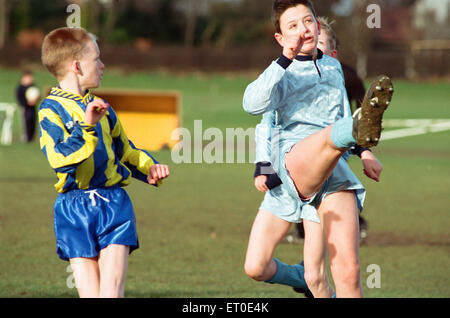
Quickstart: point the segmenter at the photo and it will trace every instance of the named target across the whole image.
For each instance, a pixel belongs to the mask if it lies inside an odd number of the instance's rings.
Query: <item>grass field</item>
[[[170,165],[172,174],[161,189],[155,189],[135,180],[127,189],[135,206],[141,248],[131,255],[127,278],[126,297],[272,297],[301,297],[287,287],[254,282],[243,273],[243,263],[250,227],[263,196],[252,185],[253,164],[172,164],[170,150],[164,150],[153,154],[161,161]],[[362,283],[366,297],[450,297],[450,131],[384,141],[374,151],[384,167],[380,184],[369,180],[362,174],[362,166],[358,158],[350,158],[350,166],[367,187],[368,192],[364,214],[369,223],[368,239],[360,250]],[[55,250],[52,207],[57,194],[53,187],[56,178],[39,149],[38,142],[23,145],[19,141],[20,124],[16,117],[13,146],[0,146],[0,297],[77,297],[76,289],[67,288],[68,263],[58,259]],[[192,130],[194,120],[202,119],[204,128],[254,127],[260,118],[247,115],[241,108],[242,95],[247,84],[255,78],[250,75],[205,75],[197,74],[175,75],[108,72],[105,76],[102,87],[141,88],[179,90],[183,98],[183,126]],[[450,118],[449,83],[411,83],[395,80],[396,93],[386,118]],[[13,88],[19,77],[18,71],[0,70],[0,102],[14,102]],[[302,245],[281,244],[275,254],[286,263],[297,263],[302,257]],[[366,267],[375,263],[381,267],[381,288],[368,288]],[[37,72],[37,82],[43,87],[54,85],[53,80],[43,72]]]

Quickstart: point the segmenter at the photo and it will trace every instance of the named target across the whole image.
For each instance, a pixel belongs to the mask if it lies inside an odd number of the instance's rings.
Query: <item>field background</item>
[[[162,188],[155,189],[136,180],[127,188],[135,207],[141,248],[130,256],[125,296],[132,297],[288,297],[303,297],[287,287],[254,282],[244,274],[243,264],[250,228],[263,195],[254,188],[252,180],[253,164],[172,164],[170,150],[164,150],[153,154],[162,162],[170,165],[171,175]],[[380,184],[368,179],[362,174],[362,166],[358,158],[350,158],[350,166],[368,189],[364,215],[369,223],[368,239],[360,248],[362,282],[366,297],[450,297],[450,131],[384,141],[374,151],[384,166]],[[67,269],[68,263],[59,260],[55,252],[52,206],[57,194],[53,186],[56,179],[39,148],[38,141],[28,144],[20,144],[20,120],[16,115],[13,146],[0,146],[0,297],[77,297],[76,289],[67,288],[66,281],[70,278]],[[183,126],[192,131],[194,119],[202,119],[204,130],[209,127],[226,128],[255,126],[260,118],[247,115],[241,108],[244,89],[257,75],[225,75],[142,73],[125,74],[111,70],[105,74],[102,87],[167,90],[180,90],[183,100]],[[394,82],[396,92],[386,118],[439,118],[450,119],[449,82],[413,83],[399,80]],[[0,102],[14,102],[14,88],[19,79],[19,71],[1,69],[0,74]],[[302,259],[302,245],[280,244],[275,256],[292,265]],[[378,264],[381,268],[381,289],[369,289],[366,284],[368,264]],[[42,70],[36,73],[36,81],[42,87],[54,85],[53,79]]]

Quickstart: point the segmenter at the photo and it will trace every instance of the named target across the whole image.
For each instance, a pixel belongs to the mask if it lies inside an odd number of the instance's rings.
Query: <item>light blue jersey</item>
[[[345,162],[348,153],[341,159],[332,175],[313,199],[308,202],[301,202],[292,180],[284,167],[284,158],[286,153],[298,142],[308,136],[332,124],[339,119],[351,116],[351,111],[347,96],[341,64],[335,59],[325,55],[319,49],[317,59],[313,60],[311,56],[299,56],[293,61],[282,56],[271,64],[258,78],[248,86],[244,94],[243,106],[245,111],[253,115],[263,114],[262,122],[256,126],[256,162],[269,161],[283,182],[281,186],[267,192],[261,208],[269,211],[290,222],[300,222],[302,218],[318,222],[318,218],[316,208],[323,198],[330,193],[343,190],[356,190],[359,208],[361,209],[365,194],[364,188]]]
[[[269,161],[265,152],[271,149],[264,140],[271,140],[273,129],[278,130],[280,142],[290,142],[294,144],[300,140],[332,124],[338,119],[351,116],[351,111],[346,92],[342,69],[340,63],[335,59],[325,55],[319,50],[318,59],[314,62],[311,56],[298,56],[293,62],[282,56],[279,60],[272,63],[259,78],[248,86],[244,94],[243,108],[252,115],[264,114],[262,121],[256,128],[257,141],[256,162]]]

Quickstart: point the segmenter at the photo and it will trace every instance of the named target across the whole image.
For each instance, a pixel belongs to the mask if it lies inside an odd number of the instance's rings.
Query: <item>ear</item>
[[[330,56],[337,59],[338,53],[339,52],[335,49],[331,51]]]
[[[283,47],[284,47],[283,39],[283,35],[280,33],[275,33],[274,36],[276,40],[282,48]]]
[[[318,31],[318,35],[322,34],[321,33],[321,25],[319,21],[317,19],[316,22],[317,20]]]
[[[78,75],[83,75],[79,61],[80,60],[73,60],[70,67],[71,71]]]

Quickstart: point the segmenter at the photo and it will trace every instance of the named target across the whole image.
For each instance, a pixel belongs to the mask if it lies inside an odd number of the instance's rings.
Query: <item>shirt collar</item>
[[[89,90],[87,90],[86,94],[83,96],[65,91],[58,87],[53,87],[50,92],[50,95],[55,96],[61,97],[73,100],[79,102],[80,102],[85,105],[89,104],[90,102],[94,100],[94,96],[91,94]]]
[[[307,56],[303,56],[299,55],[295,57],[296,60],[301,61],[313,61],[313,57],[309,55]],[[317,49],[317,59],[321,59],[323,56],[323,52],[319,49]]]

